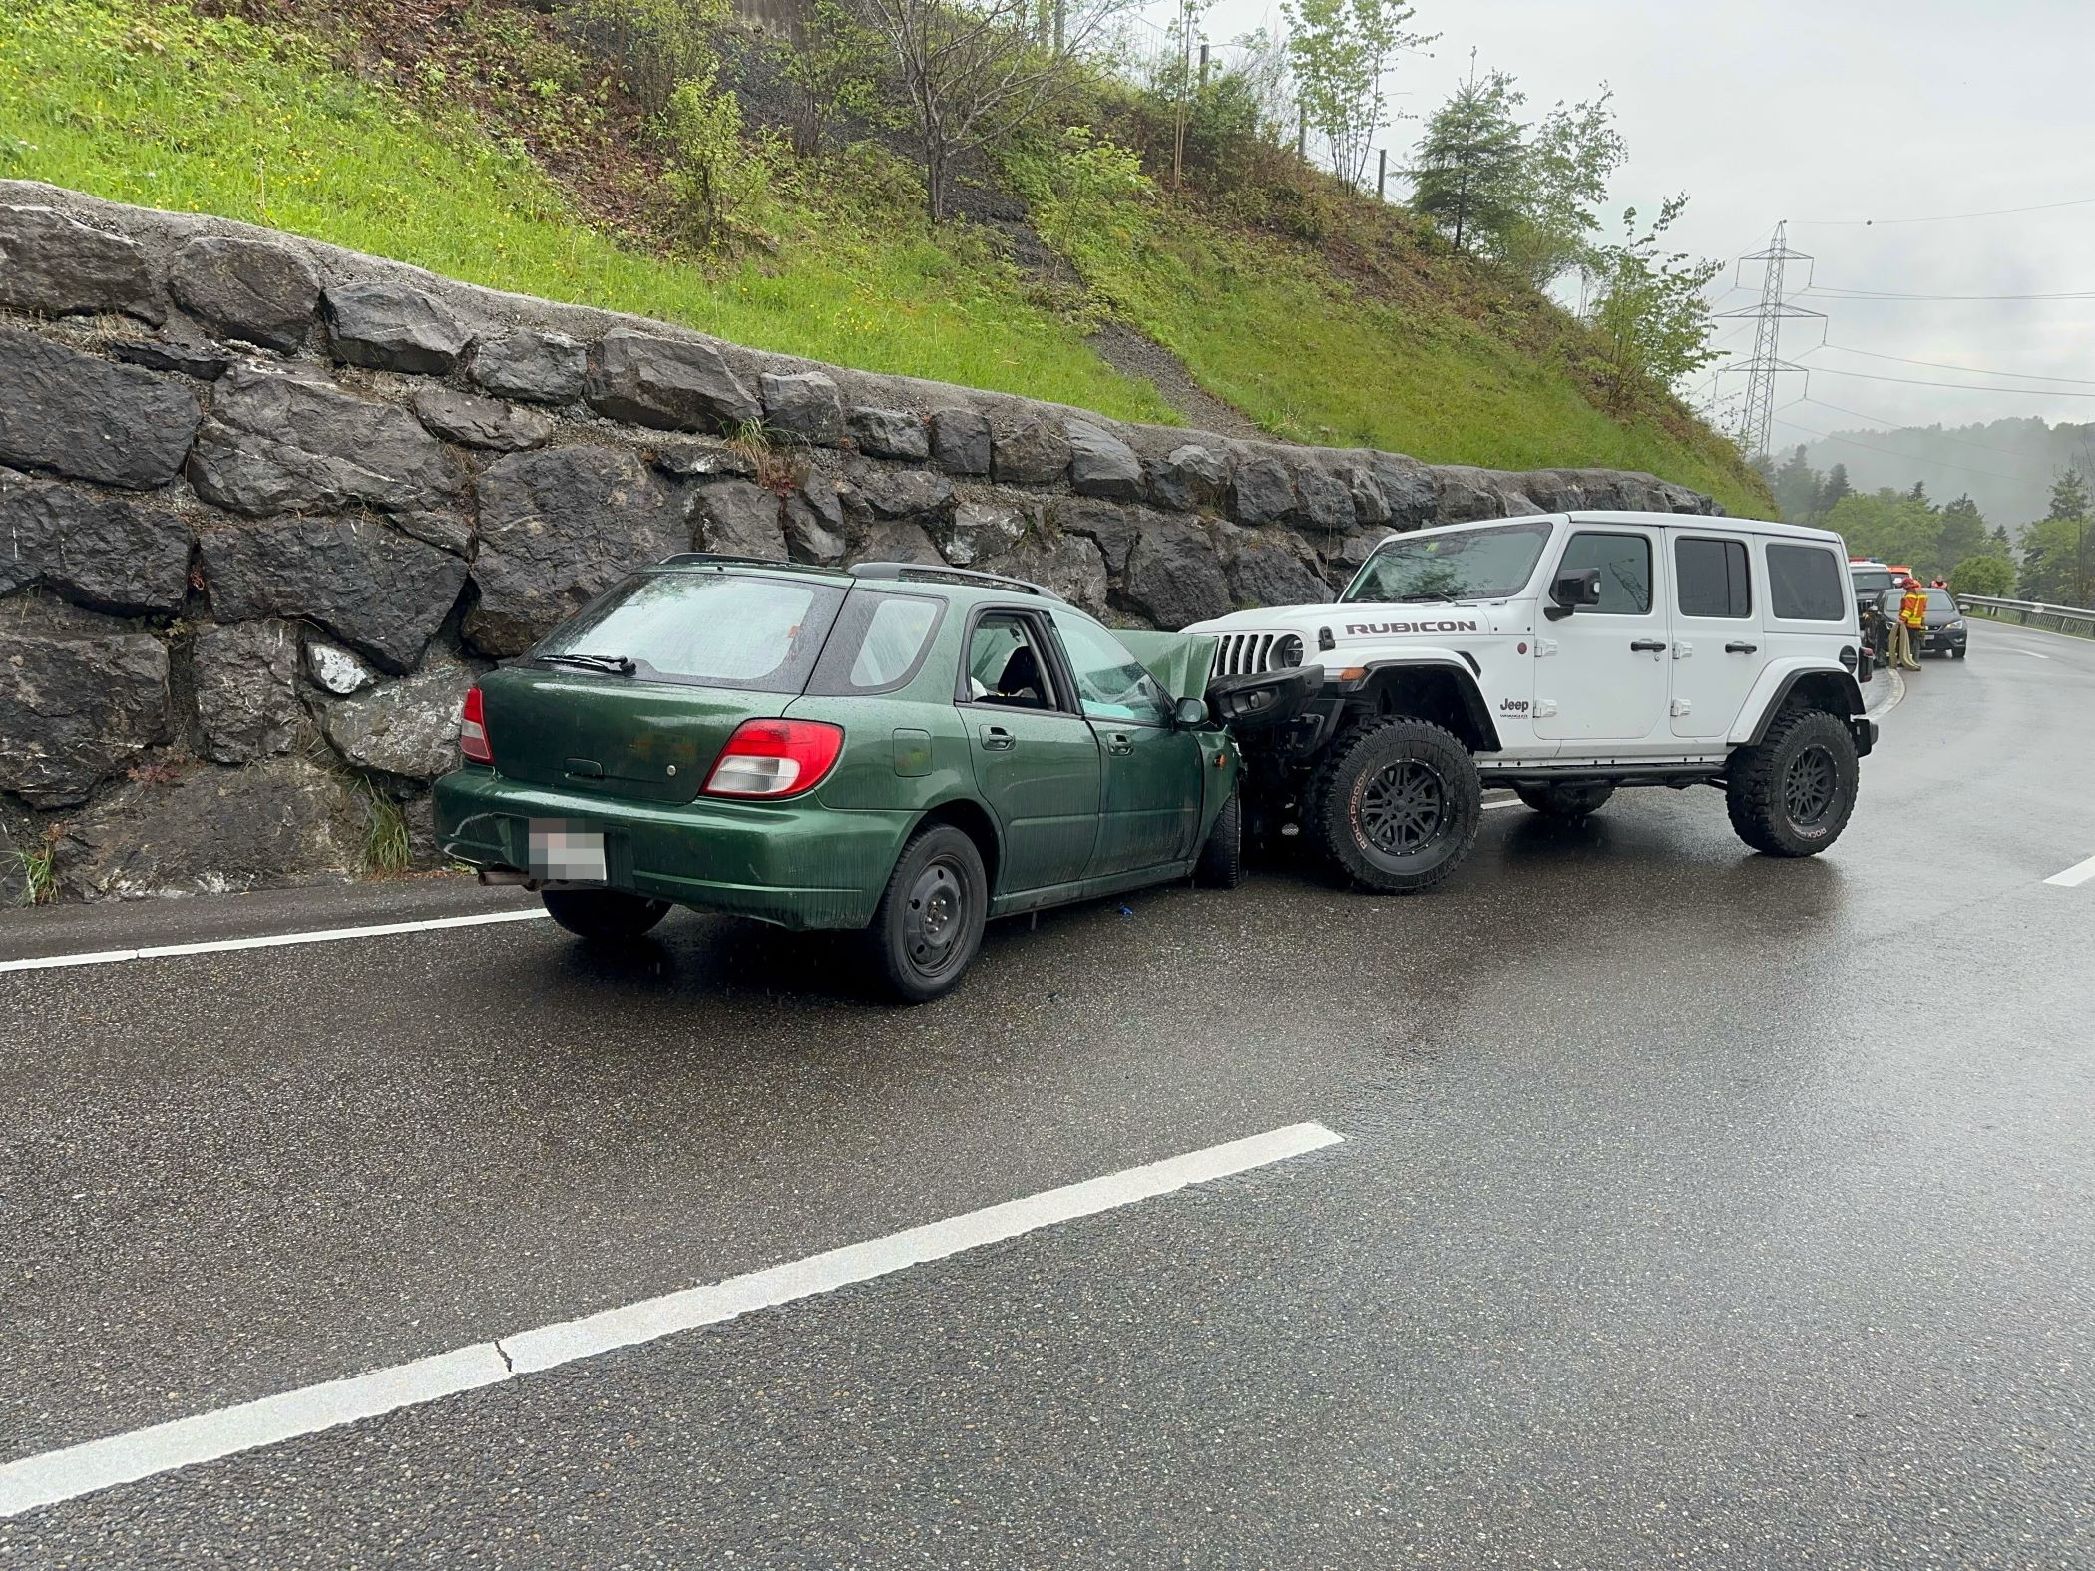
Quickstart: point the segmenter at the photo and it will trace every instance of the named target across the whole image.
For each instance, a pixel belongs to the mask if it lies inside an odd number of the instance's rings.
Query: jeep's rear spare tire
[[[1778,716],[1760,744],[1735,751],[1727,771],[1727,800],[1732,825],[1741,839],[1755,850],[1774,856],[1801,857],[1824,851],[1839,838],[1854,808],[1859,782],[1859,762],[1849,725],[1840,717],[1818,709],[1790,709]]]
[[[1451,874],[1467,856],[1475,840],[1481,819],[1481,786],[1473,758],[1458,738],[1440,726],[1412,718],[1393,718],[1363,726],[1341,740],[1315,778],[1307,802],[1310,827],[1335,865],[1356,884],[1380,893],[1412,893],[1430,888]]]
[[[1614,792],[1614,786],[1606,782],[1563,782],[1532,786],[1516,786],[1515,792],[1520,801],[1531,809],[1551,819],[1566,822],[1581,821],[1608,801]]]

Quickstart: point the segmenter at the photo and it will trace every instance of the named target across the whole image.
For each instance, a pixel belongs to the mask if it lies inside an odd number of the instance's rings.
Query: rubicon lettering
[[[1473,620],[1441,620],[1433,621],[1377,623],[1371,624],[1346,624],[1345,635],[1352,636],[1423,633],[1454,633],[1479,631],[1479,624]]]

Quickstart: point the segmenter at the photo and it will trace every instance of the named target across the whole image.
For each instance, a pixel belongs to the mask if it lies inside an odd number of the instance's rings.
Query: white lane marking
[[[1493,810],[1513,807],[1522,805],[1517,797],[1503,800],[1486,802],[1481,804],[1482,810]]]
[[[2044,884],[2065,887],[2076,887],[2095,879],[2095,855],[2064,870],[2044,880]]]
[[[326,942],[412,932],[540,919],[548,914],[542,909],[526,909],[393,923],[156,946],[131,949],[73,953],[52,956],[0,961],[0,973],[114,963],[127,961]]]
[[[1344,1137],[1316,1122],[1304,1122],[999,1204],[786,1264],[348,1378],[311,1386],[0,1465],[0,1518],[103,1489],[592,1357],[874,1279],[1082,1217],[1102,1213],[1341,1143]]]
[[[2050,660],[2052,656],[2037,651],[2020,648],[2012,645],[2005,645],[2006,650],[2031,658],[2036,658],[2042,660]]]

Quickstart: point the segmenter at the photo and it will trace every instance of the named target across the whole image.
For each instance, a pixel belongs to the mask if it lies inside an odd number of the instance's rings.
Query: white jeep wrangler
[[[1243,611],[1186,629],[1219,636],[1210,697],[1246,754],[1245,810],[1255,834],[1296,826],[1357,884],[1382,893],[1426,890],[1454,872],[1476,840],[1483,788],[1511,787],[1528,807],[1557,819],[1582,819],[1623,785],[1722,785],[1735,831],[1752,848],[1776,856],[1809,856],[1833,845],[1853,812],[1859,766],[1877,738],[1857,680],[1860,637],[1845,549],[1837,534],[1774,523],[1667,514],[1595,512],[1496,520],[1392,535],[1379,544],[1336,603]],[[1299,684],[1230,681],[1295,668]]]

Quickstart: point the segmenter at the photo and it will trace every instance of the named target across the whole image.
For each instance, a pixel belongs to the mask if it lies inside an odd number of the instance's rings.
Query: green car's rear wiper
[[[534,657],[541,662],[568,665],[584,669],[627,675],[633,674],[637,668],[633,659],[622,655],[576,653],[572,654],[547,654]]]

